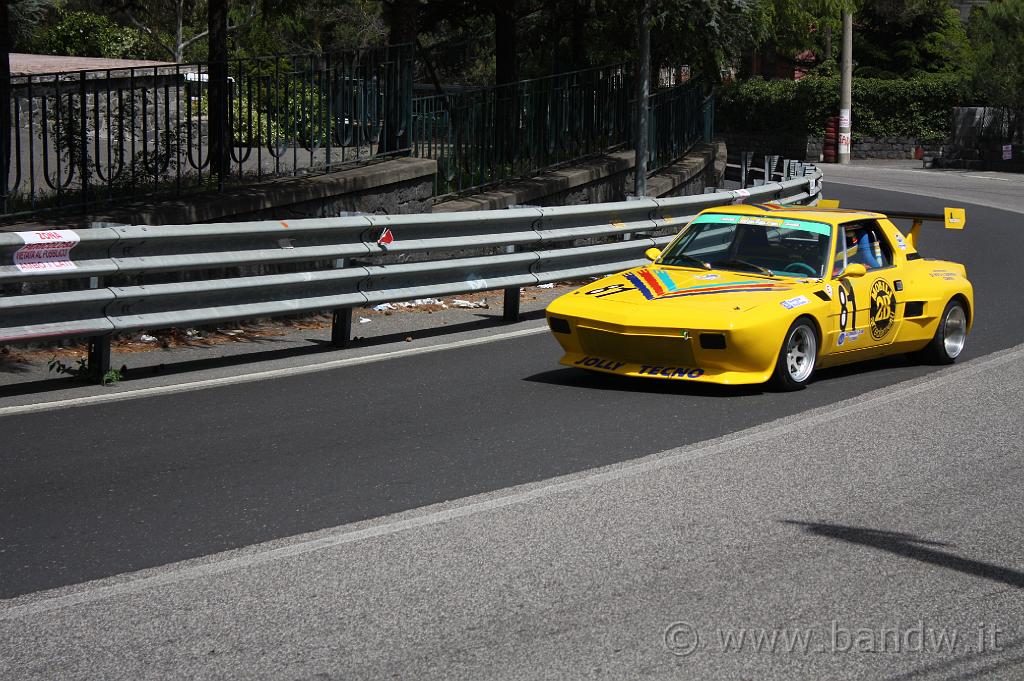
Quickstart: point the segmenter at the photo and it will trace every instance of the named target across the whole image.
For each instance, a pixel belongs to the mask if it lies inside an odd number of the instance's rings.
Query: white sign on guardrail
[[[18,236],[24,241],[25,245],[18,249],[13,256],[13,263],[21,272],[34,272],[42,270],[73,270],[78,268],[71,259],[71,250],[82,240],[74,230],[47,230],[43,231],[17,232]]]

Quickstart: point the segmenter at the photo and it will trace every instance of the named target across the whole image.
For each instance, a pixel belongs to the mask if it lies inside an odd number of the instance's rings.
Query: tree
[[[3,24],[9,31],[7,38],[9,46],[27,45],[39,26],[54,8],[54,0],[4,0],[6,14]]]
[[[12,127],[11,122],[10,71],[9,56],[12,42],[11,38],[9,0],[0,0],[0,213],[6,212],[9,191]]]
[[[228,77],[228,36],[228,0],[208,0],[208,25],[207,32],[209,37],[208,64],[209,138],[210,173],[221,184],[226,177],[229,168],[230,134],[228,123],[228,112],[230,95]]]
[[[951,7],[947,0],[911,0],[907,2],[891,0],[876,0],[862,4],[856,15],[857,65],[856,76],[892,78],[912,77],[921,73],[969,73],[972,62],[967,34],[957,10]]]
[[[1008,128],[1014,138],[1024,141],[1024,0],[1001,0],[987,5],[975,11],[970,20],[970,37],[976,61],[973,76],[973,82],[976,88],[989,104],[1003,108],[1010,113]]]
[[[191,47],[210,37],[209,26],[204,24],[204,10],[209,11],[209,3],[199,0],[121,0],[121,4],[115,6],[117,12],[126,18],[128,22],[142,32],[161,50],[175,62],[183,62]],[[254,2],[249,4],[241,21],[229,22],[225,28],[226,35],[248,25],[256,17],[259,5]]]
[[[390,45],[413,44],[418,40],[420,0],[384,0],[384,15],[388,28],[388,41]]]

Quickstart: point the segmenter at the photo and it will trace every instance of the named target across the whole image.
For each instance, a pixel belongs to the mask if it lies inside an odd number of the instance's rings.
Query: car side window
[[[841,267],[844,261],[848,264],[855,263],[862,264],[868,270],[884,268],[893,265],[892,252],[884,233],[876,221],[870,220],[843,224],[843,250],[837,253],[836,262],[837,267]]]

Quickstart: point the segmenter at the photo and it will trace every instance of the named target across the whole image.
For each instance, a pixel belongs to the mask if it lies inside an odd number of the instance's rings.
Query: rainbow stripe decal
[[[673,281],[668,272],[660,270],[653,272],[646,268],[638,271],[624,274],[625,278],[639,290],[647,300],[665,299],[701,295],[707,295],[724,293],[770,291],[789,291],[792,287],[773,282],[751,281],[747,280],[719,282],[681,288]]]

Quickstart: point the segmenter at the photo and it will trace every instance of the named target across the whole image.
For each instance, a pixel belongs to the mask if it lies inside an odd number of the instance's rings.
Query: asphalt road
[[[735,434],[716,442],[677,448],[638,460],[465,500],[24,599],[0,609],[0,674],[3,678],[66,679],[220,678],[329,680],[366,679],[866,679],[1020,679],[1024,657],[1024,566],[1019,538],[1024,530],[1021,450],[1024,370],[1024,346],[1012,351]]]
[[[621,380],[559,368],[555,341],[540,335],[272,380],[127,401],[0,417],[4,438],[0,461],[0,598],[19,597],[0,613],[9,641],[0,650],[26,676],[130,676],[133,661],[156,664],[157,676],[327,674],[324,678],[534,676],[730,675],[763,678],[780,671],[746,656],[705,656],[704,666],[683,667],[658,638],[667,625],[699,612],[696,628],[825,622],[846,616],[838,626],[881,626],[920,617],[965,629],[972,618],[1002,612],[998,626],[1015,631],[1021,608],[1008,606],[1024,586],[1021,550],[1021,378],[1019,350],[994,363],[982,357],[1024,342],[1016,259],[1024,240],[1019,214],[968,205],[968,227],[960,234],[925,228],[923,252],[966,262],[978,300],[977,322],[960,369],[922,368],[899,358],[822,373],[805,392],[788,394]],[[673,462],[593,485],[568,501],[546,497],[528,509],[486,508],[430,532],[382,532],[389,538],[335,547],[329,555],[303,551],[215,578],[213,554],[273,542],[287,548],[295,535],[348,525],[390,528],[394,521],[380,517],[429,506],[480,494],[488,501],[558,476],[584,480],[599,466],[627,466],[639,460]],[[144,592],[128,591],[78,607],[45,605],[54,595],[27,595],[61,586],[58,598],[95,589],[70,585],[149,568],[147,580],[181,571],[158,566],[190,559],[200,576]],[[832,184],[828,194],[850,205],[937,211],[942,201]],[[831,676],[850,663],[855,676],[875,663],[833,656],[801,657],[793,675]],[[691,466],[692,445],[749,429],[758,438]],[[305,652],[289,622],[329,651]],[[330,615],[366,626],[366,636],[330,625]],[[938,381],[933,390],[897,394],[907,381]],[[790,430],[776,437],[762,426],[781,418]],[[167,618],[167,639],[150,630],[157,615]],[[98,657],[81,654],[96,641],[107,641]],[[258,651],[266,636],[257,666],[236,666]],[[148,652],[125,658],[129,643]],[[821,418],[822,430],[800,429]]]

